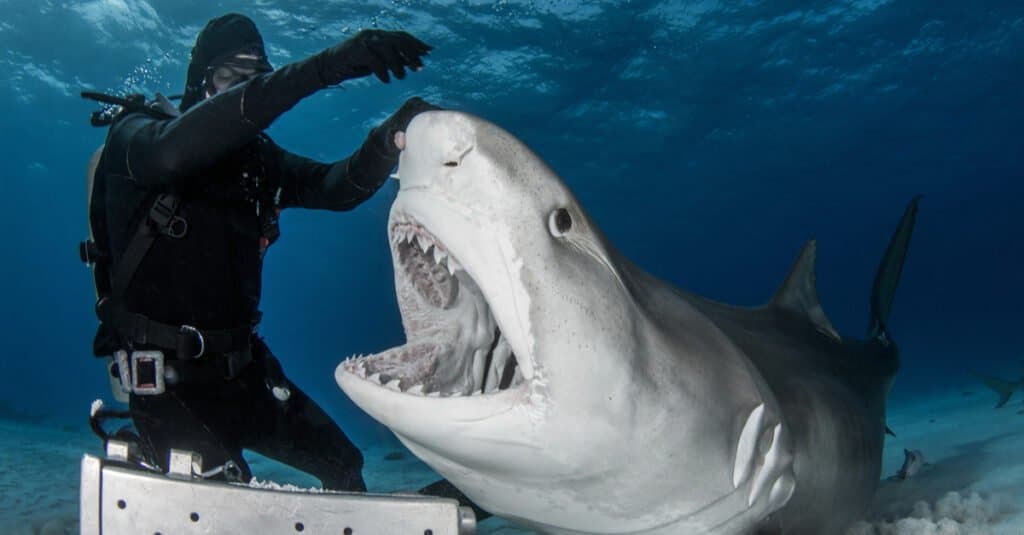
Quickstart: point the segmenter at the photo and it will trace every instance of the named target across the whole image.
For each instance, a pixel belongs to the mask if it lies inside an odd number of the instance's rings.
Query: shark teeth
[[[413,314],[402,310],[407,342],[402,348],[416,347],[425,341],[436,348],[444,347],[442,338],[427,340],[445,328],[460,327],[464,323],[472,330],[468,344],[457,351],[449,347],[432,355],[425,355],[398,348],[371,356],[352,356],[343,363],[342,370],[389,391],[424,397],[467,397],[494,394],[522,386],[526,381],[510,344],[496,327],[490,308],[479,289],[468,283],[473,277],[467,273],[455,276],[464,269],[443,243],[411,216],[398,212],[392,212],[388,232],[396,278],[396,290],[399,294],[400,308],[403,299],[412,300]],[[453,310],[461,284],[467,284],[467,291],[477,290],[467,297],[476,308],[473,316],[461,309]],[[438,311],[446,311],[447,317],[439,319]],[[435,361],[418,361],[429,356]],[[485,336],[493,331],[495,336]]]
[[[462,265],[453,258],[445,247],[435,241],[435,238],[418,225],[406,221],[393,224],[391,232],[391,243],[396,246],[404,243],[413,245],[432,258],[435,264],[444,266],[453,277],[456,272],[463,270]]]
[[[356,355],[345,359],[344,366],[346,370],[366,380],[366,375],[367,371],[365,365],[366,357],[362,355]]]
[[[450,275],[454,276],[456,272],[462,270],[461,265],[452,257],[448,257],[447,262],[447,268]]]
[[[342,364],[345,370],[365,380],[393,391],[420,396],[437,397],[439,392],[426,393],[424,384],[417,384],[405,389],[402,388],[400,379],[388,376],[384,376],[380,373],[374,373],[367,376],[366,362],[370,356],[357,355],[346,358]],[[385,377],[388,381],[384,382]]]

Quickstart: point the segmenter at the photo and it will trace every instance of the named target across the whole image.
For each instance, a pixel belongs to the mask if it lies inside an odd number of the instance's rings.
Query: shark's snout
[[[401,172],[399,177],[402,189],[435,186],[443,186],[444,179],[463,164],[464,159],[473,149],[475,145],[474,118],[458,112],[444,111],[431,111],[418,114],[410,123],[405,132],[396,134],[395,144],[402,152],[399,165]]]

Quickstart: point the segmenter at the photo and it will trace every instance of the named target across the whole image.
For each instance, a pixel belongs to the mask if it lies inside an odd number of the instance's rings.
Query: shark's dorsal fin
[[[798,258],[786,279],[773,298],[771,303],[794,314],[806,317],[819,331],[837,340],[841,339],[822,309],[817,293],[815,269],[816,261],[816,241],[810,240],[804,246]]]

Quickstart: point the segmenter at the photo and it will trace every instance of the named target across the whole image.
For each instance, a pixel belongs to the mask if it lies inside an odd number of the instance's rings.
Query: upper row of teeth
[[[432,254],[435,263],[441,265],[445,265],[452,276],[455,272],[463,269],[459,263],[445,250],[440,245],[436,244],[425,234],[414,227],[410,226],[400,226],[393,229],[393,239],[396,244],[408,243],[416,246],[425,254]]]

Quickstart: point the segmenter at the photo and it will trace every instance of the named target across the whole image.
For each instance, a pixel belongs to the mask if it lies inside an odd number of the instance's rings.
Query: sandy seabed
[[[883,476],[894,475],[904,461],[903,448],[921,450],[930,464],[910,480],[884,480],[878,492],[871,518],[853,527],[847,535],[1024,535],[1024,406],[1016,401],[1001,409],[993,409],[995,397],[979,386],[925,399],[912,404],[890,406],[888,421],[898,436],[888,438],[883,458]],[[99,441],[86,430],[0,421],[0,533],[16,535],[58,535],[78,533],[78,502],[79,464],[83,453],[99,454]],[[365,464],[364,472],[368,487],[375,492],[400,492],[413,490],[437,479],[435,472],[393,443],[364,448]],[[288,483],[301,488],[315,486],[316,480],[269,460],[254,457],[250,463],[259,480]],[[480,535],[514,535],[531,533],[497,517],[481,522],[477,530]]]

